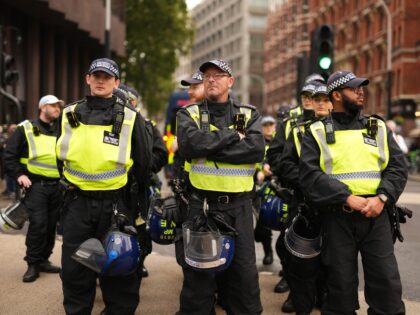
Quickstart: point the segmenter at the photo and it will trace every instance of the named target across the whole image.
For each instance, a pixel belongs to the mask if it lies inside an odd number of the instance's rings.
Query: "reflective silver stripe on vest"
[[[329,174],[329,177],[332,178],[336,179],[340,181],[347,180],[367,179],[381,179],[381,175],[380,172],[368,171],[366,172],[357,172],[338,174]]]
[[[128,146],[129,133],[130,133],[131,126],[128,124],[123,123],[120,134],[120,139],[123,141],[120,141],[119,146],[118,160],[117,163],[121,164],[125,164],[127,148]],[[131,120],[135,114],[135,112],[131,110],[125,110],[125,114],[124,121],[127,120],[131,123]]]
[[[35,141],[33,134],[33,130],[32,125],[29,121],[25,121],[24,124],[25,129],[28,140],[29,141],[32,155],[32,158],[36,158],[37,156],[36,150]]]
[[[64,125],[64,133],[60,148],[60,156],[63,160],[67,158],[67,156],[69,148],[69,143],[71,138],[72,132],[72,128],[70,124],[67,119],[67,121]],[[63,116],[74,109],[76,105],[72,106],[70,106],[64,109],[63,114]]]
[[[255,168],[253,163],[252,168],[247,169],[241,168],[231,168],[221,167],[217,168],[213,166],[209,166],[193,164],[192,163],[190,172],[193,173],[210,175],[229,176],[252,176],[255,172]]]
[[[382,125],[379,125],[377,136],[377,142],[380,158],[379,156],[378,163],[379,169],[381,170],[383,169],[383,165],[386,161],[385,146],[385,130],[383,130],[387,128],[382,127]]]
[[[58,168],[54,165],[52,165],[48,164],[33,160],[28,160],[28,164],[35,166],[38,166],[49,169],[53,169],[55,170]]]
[[[126,169],[125,167],[116,169],[111,171],[94,174],[91,174],[76,170],[72,169],[68,167],[65,167],[65,172],[66,170],[69,174],[85,180],[92,181],[96,181],[105,180],[113,178],[118,177],[125,174],[126,173]]]
[[[317,128],[315,131],[317,134],[319,141],[320,139],[321,151],[323,152],[324,156],[323,163],[324,161],[325,173],[327,174],[331,174],[332,172],[332,156],[327,143],[326,140],[323,130],[321,128]],[[323,124],[319,122],[316,124],[321,124],[322,127],[324,125]]]

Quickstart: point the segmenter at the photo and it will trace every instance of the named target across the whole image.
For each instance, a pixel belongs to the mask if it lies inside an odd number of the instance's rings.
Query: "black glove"
[[[181,217],[177,201],[175,197],[171,196],[166,198],[161,199],[162,218],[167,220],[170,221],[174,221],[175,223],[179,223],[181,218]]]

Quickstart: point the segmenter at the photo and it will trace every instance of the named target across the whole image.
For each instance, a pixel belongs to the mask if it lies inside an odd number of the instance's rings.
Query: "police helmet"
[[[153,194],[150,199],[150,204],[147,223],[147,228],[153,241],[159,244],[165,245],[174,243],[176,234],[176,224],[174,220],[168,220],[163,217],[163,212],[165,209],[165,207],[176,207],[176,201],[175,197],[171,196],[166,198],[160,198],[160,194]]]
[[[196,216],[194,220],[185,222],[182,226],[184,247],[185,261],[189,266],[195,270],[216,273],[224,271],[229,267],[233,259],[235,251],[235,237],[237,234],[236,230],[227,223],[221,214],[216,214],[208,213],[208,216],[202,215]]]
[[[127,233],[117,230],[111,229],[106,235],[102,243],[96,238],[92,238],[82,243],[72,256],[75,260],[98,273],[110,276],[122,276],[130,274],[137,270],[140,259],[140,248],[135,233]]]
[[[321,251],[322,243],[322,239],[320,225],[308,219],[300,213],[293,219],[291,226],[286,230],[285,237],[285,245],[288,251],[293,255],[300,258],[307,259],[315,257],[319,255]]]
[[[269,182],[265,182],[258,192],[258,194],[262,199],[260,211],[259,216],[259,221],[265,226],[273,230],[279,231],[284,229],[285,225],[288,215],[288,204],[283,200],[277,196],[272,188],[270,187]]]

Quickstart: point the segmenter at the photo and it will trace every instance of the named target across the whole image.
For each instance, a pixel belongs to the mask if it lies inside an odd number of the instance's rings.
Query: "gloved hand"
[[[181,217],[179,209],[176,198],[173,196],[172,196],[165,198],[161,199],[162,218],[165,219],[169,221],[173,221],[176,223],[180,223]]]

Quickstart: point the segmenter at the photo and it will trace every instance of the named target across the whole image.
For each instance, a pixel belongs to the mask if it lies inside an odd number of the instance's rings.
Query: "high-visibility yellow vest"
[[[302,110],[300,106],[297,107],[292,109],[291,109],[289,113],[290,118],[288,120],[287,118],[285,129],[285,139],[287,140],[290,134],[293,127],[295,127],[291,124],[293,123],[295,124],[297,120],[302,114]]]
[[[301,151],[301,139],[299,139],[299,134],[301,134],[303,136],[305,132],[305,125],[298,125],[292,129],[294,140],[295,145],[298,156],[300,157]]]
[[[375,138],[368,137],[366,128],[359,130],[338,130],[334,131],[336,141],[332,144],[328,144],[326,140],[326,134],[324,124],[320,121],[313,123],[310,127],[313,135],[317,142],[320,149],[320,166],[322,170],[332,178],[336,179],[347,185],[354,195],[375,195],[380,183],[382,171],[386,168],[389,161],[389,152],[387,140],[387,130],[385,124],[382,120],[377,119],[378,125],[378,131]]]
[[[30,173],[50,178],[59,178],[60,176],[57,167],[57,161],[55,152],[56,136],[52,136],[39,133],[38,135],[34,135],[34,128],[32,124],[29,120],[25,120],[19,125],[23,127],[28,144],[28,158],[20,158],[20,163],[25,164]]]
[[[56,150],[58,158],[64,162],[64,167],[63,174],[66,179],[82,190],[114,190],[123,187],[127,182],[127,174],[133,163],[131,156],[131,142],[133,129],[136,116],[136,112],[128,107],[124,107],[124,119],[119,136],[112,134],[112,125],[103,126],[101,125],[87,125],[80,122],[79,126],[72,128],[67,118],[67,113],[75,110],[78,104],[69,106],[64,109],[61,129],[62,133],[57,142]]]
[[[189,168],[189,178],[192,185],[197,189],[233,193],[251,191],[254,183],[253,176],[255,172],[256,164],[233,164],[221,162],[210,161],[205,158],[193,159],[189,165],[185,164],[185,169]],[[192,105],[186,108],[190,115],[200,129],[200,114],[198,105]],[[251,117],[252,111],[250,108],[240,107],[240,112],[245,114],[246,125]],[[216,126],[210,125],[210,131],[219,130]],[[233,125],[228,127],[233,129]]]

